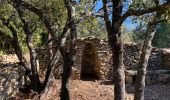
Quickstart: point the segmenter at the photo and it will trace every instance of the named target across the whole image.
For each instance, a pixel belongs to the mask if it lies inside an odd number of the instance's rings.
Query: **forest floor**
[[[109,81],[104,81],[100,80],[92,81],[72,80],[71,79],[70,84],[71,100],[113,100],[114,96],[114,85]],[[17,70],[18,66],[8,67],[13,65],[9,64],[4,67],[1,66],[0,71],[0,100],[6,100],[6,99],[2,99],[2,95],[5,96],[6,96],[8,92],[12,89],[12,93],[17,90],[17,86],[18,86],[16,81],[17,81],[18,74]],[[170,83],[166,83],[168,84],[163,84],[147,85],[145,91],[145,100],[170,100]],[[55,80],[52,84],[47,93],[48,93],[44,100],[59,100],[59,97],[61,85],[61,80]],[[126,85],[126,100],[133,100],[134,86],[130,85]],[[15,95],[13,99],[7,99],[8,100],[26,100],[23,98],[28,98],[26,99],[29,100],[34,100],[31,95],[19,93],[18,95]],[[38,95],[34,96],[37,97],[37,96]],[[29,98],[31,98],[31,99],[27,99]]]
[[[112,82],[106,81],[85,81],[75,80],[71,80],[70,86],[71,94],[71,100],[113,100],[114,96],[113,90],[114,92],[114,85],[110,83]],[[154,85],[147,85],[145,91],[145,100],[170,100],[170,84],[158,84]],[[60,88],[61,84],[60,80],[57,80],[54,84],[48,91],[48,96],[43,100],[59,100]],[[127,85],[126,88],[126,100],[133,100],[133,96],[134,86]],[[58,88],[53,88],[56,87]],[[53,94],[56,93],[55,95]]]

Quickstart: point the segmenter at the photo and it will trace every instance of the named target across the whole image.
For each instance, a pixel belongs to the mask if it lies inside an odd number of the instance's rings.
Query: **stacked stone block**
[[[109,47],[108,42],[107,40],[93,37],[87,37],[89,38],[82,39],[78,39],[77,42],[76,59],[75,63],[73,64],[72,79],[80,79],[81,75],[83,54],[84,48],[87,43],[90,43],[94,45],[96,49],[97,55],[96,59],[97,59],[96,67],[95,69],[97,73],[96,73],[100,80],[101,79],[111,79],[112,77],[112,55],[111,51]],[[138,66],[138,63],[140,56],[142,45],[133,43],[127,43],[129,44],[124,44],[124,61],[125,69],[128,70],[136,70]],[[153,48],[151,52],[151,53],[148,64],[148,70],[158,70],[164,68],[163,59],[167,54],[168,53],[163,53],[163,49]],[[40,64],[38,65],[45,67],[47,66],[48,57],[47,50],[45,49],[39,49],[37,54],[38,54],[37,58],[38,58]],[[56,73],[55,77],[57,78],[61,78],[62,68],[62,57],[59,62],[56,66],[57,66],[55,71]],[[94,52],[92,51],[87,51],[90,52]],[[168,56],[169,57],[170,59],[170,56]],[[87,57],[86,59],[88,59]],[[170,66],[169,64],[168,66]],[[167,57],[166,58],[167,60]]]

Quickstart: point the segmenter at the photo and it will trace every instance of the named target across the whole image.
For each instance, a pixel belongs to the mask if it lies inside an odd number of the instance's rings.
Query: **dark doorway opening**
[[[91,43],[86,43],[85,47],[84,48],[82,59],[81,72],[81,78],[80,76],[81,80],[91,81],[89,80],[97,80],[99,79],[98,70],[99,72],[99,67],[97,63],[98,58],[97,55],[97,51],[95,45]]]

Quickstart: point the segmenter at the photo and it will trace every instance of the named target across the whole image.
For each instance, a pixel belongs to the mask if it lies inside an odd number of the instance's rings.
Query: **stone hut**
[[[83,39],[78,39],[77,41],[78,45],[77,43],[76,58],[76,60],[73,66],[72,71],[72,79],[90,79],[88,78],[95,79],[108,79],[111,71],[110,69],[111,69],[110,65],[111,55],[109,47],[106,40],[102,39],[95,38],[91,37]],[[39,64],[42,70],[43,69],[47,66],[46,64],[47,58],[48,60],[47,50],[43,48],[37,50],[38,52],[37,51],[38,56],[37,57],[39,61]],[[61,78],[62,68],[62,57],[59,62],[56,66],[57,66],[57,69],[55,69],[55,77],[57,78]]]
[[[112,69],[111,67],[112,61],[110,48],[109,48],[107,40],[98,38],[90,37],[83,39],[78,39],[77,42],[76,60],[72,68],[72,79],[80,79],[84,80],[89,79],[111,79],[112,77]],[[124,44],[124,61],[125,69],[128,70],[136,70],[137,66],[138,68],[138,63],[140,55],[140,52],[142,45],[137,44],[133,43],[128,43],[130,44]],[[161,69],[164,64],[162,64],[163,49],[153,48],[151,52],[151,55],[148,64],[148,69],[151,70]],[[47,50],[45,49],[38,49],[37,51],[39,63],[41,69],[44,69],[47,65],[46,66],[48,59]],[[60,63],[57,63],[55,71],[55,77],[57,78],[61,78],[62,68],[62,57],[59,62]]]

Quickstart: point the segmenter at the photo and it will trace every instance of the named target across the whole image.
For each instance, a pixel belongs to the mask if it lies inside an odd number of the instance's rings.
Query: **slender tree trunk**
[[[30,65],[27,61],[23,55],[22,49],[21,48],[19,44],[17,33],[17,32],[13,26],[9,23],[10,22],[2,18],[0,19],[2,20],[4,25],[7,27],[8,27],[8,28],[11,32],[13,37],[11,43],[18,58],[20,62],[19,64],[23,66],[25,68],[27,76],[28,76],[31,81],[32,77],[32,74]]]
[[[70,100],[69,89],[69,80],[71,73],[71,68],[72,64],[71,66],[71,60],[68,55],[70,54],[68,53],[66,53],[66,56],[64,58],[64,63],[63,70],[62,79],[61,94],[61,100]]]
[[[27,33],[27,35],[26,40],[27,44],[30,54],[30,60],[32,72],[33,77],[32,81],[33,79],[33,85],[34,89],[39,89],[40,87],[40,82],[38,73],[37,69],[36,56],[36,52],[33,46],[33,36],[30,32],[30,34]]]
[[[48,66],[46,74],[44,83],[44,87],[48,86],[47,85],[47,81],[48,83],[51,77],[52,79],[53,74],[52,76],[54,68],[60,57],[60,53],[59,50],[57,50],[55,62],[53,64],[50,60],[50,62]]]
[[[141,53],[139,65],[137,73],[137,78],[135,88],[135,92],[134,99],[137,100],[144,100],[144,96],[145,82],[146,69],[147,67],[150,54],[151,48],[152,50],[151,42],[153,38],[156,31],[156,25],[151,25],[149,24],[147,29],[145,39],[142,50],[142,53]]]
[[[50,74],[52,66],[51,68],[51,61],[53,56],[53,52],[52,48],[53,50],[52,46],[53,42],[49,40],[53,39],[52,38],[51,34],[49,32],[48,37],[48,41],[50,41],[48,44],[48,60],[49,60],[46,74],[44,83],[44,87],[46,86],[48,79],[49,76]]]
[[[60,55],[64,56],[64,52],[63,54],[64,50],[64,48],[66,40],[66,38],[68,34],[66,34],[67,30],[68,30],[68,26],[66,24],[66,28],[64,28],[63,32],[56,44],[57,44],[57,47],[55,48],[55,52],[51,58],[51,59],[48,66],[45,79],[44,84],[44,86],[46,86],[48,81],[49,81],[51,75],[52,76],[51,74],[54,72],[51,72],[55,69],[54,68],[60,57]]]
[[[26,40],[27,46],[29,50],[30,55],[30,59],[32,74],[32,78],[31,83],[32,81],[33,89],[34,89],[38,91],[40,91],[41,84],[40,83],[39,77],[37,69],[37,64],[36,60],[37,62],[36,56],[36,52],[33,45],[33,33],[36,29],[36,27],[31,31],[30,32],[29,26],[29,22],[25,20],[24,12],[23,8],[22,10],[18,2],[15,2],[17,3],[13,5],[16,9],[21,20],[23,24],[23,27],[22,27],[26,35]]]
[[[48,37],[48,41],[50,41],[48,44],[48,60],[51,61],[52,60],[53,52],[53,42],[49,40],[53,39],[52,38],[51,34],[49,32]],[[49,63],[50,65],[50,62]]]
[[[67,51],[64,57],[64,63],[63,70],[62,79],[61,94],[61,100],[70,100],[69,85],[69,80],[71,73],[73,64],[74,64],[76,56],[76,36],[77,38],[76,33],[76,26],[74,22],[73,23],[71,26],[71,32],[70,30],[71,34],[71,45],[69,53]]]
[[[145,83],[145,79],[146,71],[147,67],[150,54],[152,47],[152,40],[156,32],[156,25],[161,22],[166,21],[163,19],[161,19],[161,16],[162,12],[156,12],[156,15],[154,19],[150,22],[148,24],[146,32],[145,39],[143,45],[142,52],[140,56],[140,58],[137,74],[137,78],[135,86],[135,90],[134,99],[137,100],[144,100],[144,95]],[[154,2],[156,5],[157,7],[159,4],[159,0],[154,0]]]
[[[67,30],[68,30],[68,26],[66,25],[61,36],[60,35],[59,41],[56,43],[57,45],[56,49],[55,47],[56,50],[52,58],[51,59],[50,64],[48,66],[45,79],[44,84],[44,88],[45,88],[43,93],[40,98],[41,98],[41,100],[47,99],[46,98],[46,97],[48,94],[48,90],[50,87],[50,83],[52,83],[53,79],[53,77],[52,79],[54,69],[56,64],[58,61],[60,57],[61,54],[64,58],[64,54],[63,51],[64,53],[64,48],[66,40],[66,38],[68,34],[66,34]]]
[[[73,0],[65,0],[65,4],[67,8],[69,21],[70,23],[70,46],[69,51],[67,51],[65,52],[64,61],[63,69],[62,80],[61,93],[60,97],[61,95],[61,100],[70,100],[69,85],[69,79],[71,74],[72,68],[73,65],[76,57],[76,47],[77,43],[76,42],[77,39],[76,26],[75,20],[74,16],[75,18],[74,12],[75,14],[75,7],[72,1]]]
[[[32,74],[30,65],[27,61],[23,55],[22,49],[21,49],[18,41],[18,37],[16,32],[12,32],[13,36],[13,39],[12,44],[15,52],[20,62],[20,65],[24,66],[24,67],[26,71],[26,76],[27,74],[30,80],[32,79]]]

